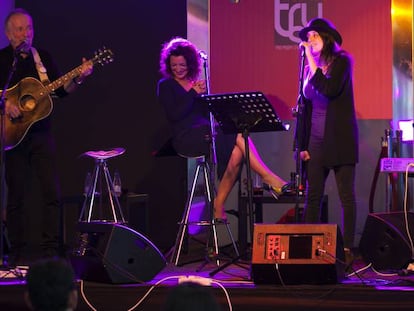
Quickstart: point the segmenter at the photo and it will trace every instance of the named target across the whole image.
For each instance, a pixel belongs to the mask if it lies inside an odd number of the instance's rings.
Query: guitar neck
[[[64,75],[52,82],[49,82],[45,85],[39,80],[33,77],[28,77],[24,78],[14,86],[7,89],[7,98],[9,102],[21,111],[21,117],[14,119],[4,118],[5,121],[3,134],[5,135],[4,140],[4,150],[9,150],[17,146],[23,139],[33,124],[47,117],[52,112],[53,104],[49,94],[75,78],[81,75],[82,70],[83,63]],[[88,61],[94,66],[97,64],[103,65],[113,61],[113,52],[105,47],[95,52],[95,56]],[[2,92],[0,89],[0,96]]]
[[[80,75],[82,71],[82,64],[81,64],[69,72],[52,82],[45,86],[46,92],[50,93],[63,86],[67,82],[72,80]],[[113,62],[113,52],[109,49],[104,48],[95,53],[95,56],[89,60],[93,66],[97,64],[103,65],[109,62]]]
[[[79,66],[75,68],[66,74],[62,76],[54,81],[45,86],[46,89],[48,93],[50,93],[54,91],[58,88],[62,86],[67,82],[74,79],[75,78],[81,74],[82,65],[79,65]]]

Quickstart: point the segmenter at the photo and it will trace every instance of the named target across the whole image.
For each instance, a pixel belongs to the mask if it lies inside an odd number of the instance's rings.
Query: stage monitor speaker
[[[259,284],[335,284],[341,282],[344,278],[344,253],[342,237],[339,227],[335,224],[254,224],[254,236],[252,256],[252,267],[251,272],[254,283]]]
[[[79,222],[78,227],[80,235],[79,245],[75,249],[70,259],[75,272],[78,278],[83,280],[114,284],[129,283],[140,283],[149,281],[166,266],[166,261],[164,257],[161,253],[151,241],[141,234],[125,226],[119,224],[98,222],[89,223],[83,222]]]
[[[406,214],[403,212],[390,212],[386,213],[374,213],[368,214],[365,224],[364,230],[360,240],[359,248],[362,257],[367,264],[371,263],[374,268],[379,270],[390,269],[405,269],[413,258],[413,253],[409,241],[413,239],[414,214],[411,211]],[[407,228],[411,233],[409,236],[407,233]]]

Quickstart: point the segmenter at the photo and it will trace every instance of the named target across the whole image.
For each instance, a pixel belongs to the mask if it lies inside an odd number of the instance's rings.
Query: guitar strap
[[[47,71],[42,62],[41,61],[38,51],[33,47],[31,47],[31,49],[34,59],[37,71],[40,79],[43,84],[45,84],[49,83],[49,79],[47,75]]]

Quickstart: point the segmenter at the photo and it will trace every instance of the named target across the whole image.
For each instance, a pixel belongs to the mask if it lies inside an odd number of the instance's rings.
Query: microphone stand
[[[216,144],[215,145],[216,137],[217,133],[216,132],[214,115],[210,110],[209,114],[210,130],[210,154],[208,164],[209,164],[210,178],[210,185],[212,189],[210,189],[211,197],[211,210],[213,213],[214,203],[214,199],[215,195],[213,186],[211,186],[215,184],[215,171],[217,163]],[[207,55],[203,52],[199,52],[199,55],[203,61],[203,68],[206,84],[206,95],[210,94],[210,80],[208,66],[208,60]]]
[[[6,208],[6,194],[5,171],[5,110],[6,92],[8,88],[13,75],[16,69],[17,59],[17,55],[15,52],[14,55],[13,62],[7,79],[2,91],[0,99],[0,218],[0,255],[1,267],[8,267],[8,260],[5,260],[4,250],[5,238],[5,232],[4,219]]]
[[[299,208],[299,197],[303,190],[303,173],[304,169],[303,166],[304,164],[300,157],[300,148],[303,139],[302,135],[304,124],[304,105],[305,107],[303,90],[304,80],[305,56],[305,48],[301,46],[301,59],[299,77],[299,93],[297,102],[297,106],[292,110],[293,114],[296,118],[296,129],[294,139],[294,151],[296,163],[296,167],[295,186],[296,190],[295,211],[295,222],[298,223],[300,222]]]
[[[214,115],[211,111],[209,112],[210,130],[211,142],[210,159],[212,166],[212,171],[211,178],[213,182],[215,179],[215,167],[217,163],[216,145],[215,142],[217,133],[216,132]],[[208,62],[207,57],[203,55],[202,57],[203,61],[203,67],[206,83],[206,95],[210,94],[210,79],[208,67]]]
[[[215,189],[215,175],[217,162],[216,143],[216,136],[215,119],[213,113],[209,110],[210,135],[209,142],[210,148],[210,152],[208,162],[207,160],[209,179],[209,184],[210,200],[209,205],[210,216],[214,239],[217,241],[217,235],[215,226],[214,211]],[[207,54],[201,51],[200,50],[199,55],[203,61],[203,68],[206,84],[206,95],[210,94],[210,79],[208,67],[208,61]],[[216,243],[214,251],[218,256],[219,250],[218,246]]]

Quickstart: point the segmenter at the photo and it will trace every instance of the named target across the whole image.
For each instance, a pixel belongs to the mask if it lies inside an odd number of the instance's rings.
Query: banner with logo
[[[210,49],[211,93],[228,93],[244,91],[261,91],[265,93],[282,119],[292,119],[291,108],[296,107],[299,90],[299,69],[301,60],[298,45],[300,41],[297,34],[313,17],[322,17],[328,19],[334,24],[343,37],[343,46],[354,58],[354,84],[357,113],[359,119],[392,119],[392,49],[391,0],[324,0],[241,0],[236,2],[227,0],[211,0],[210,5]]]

